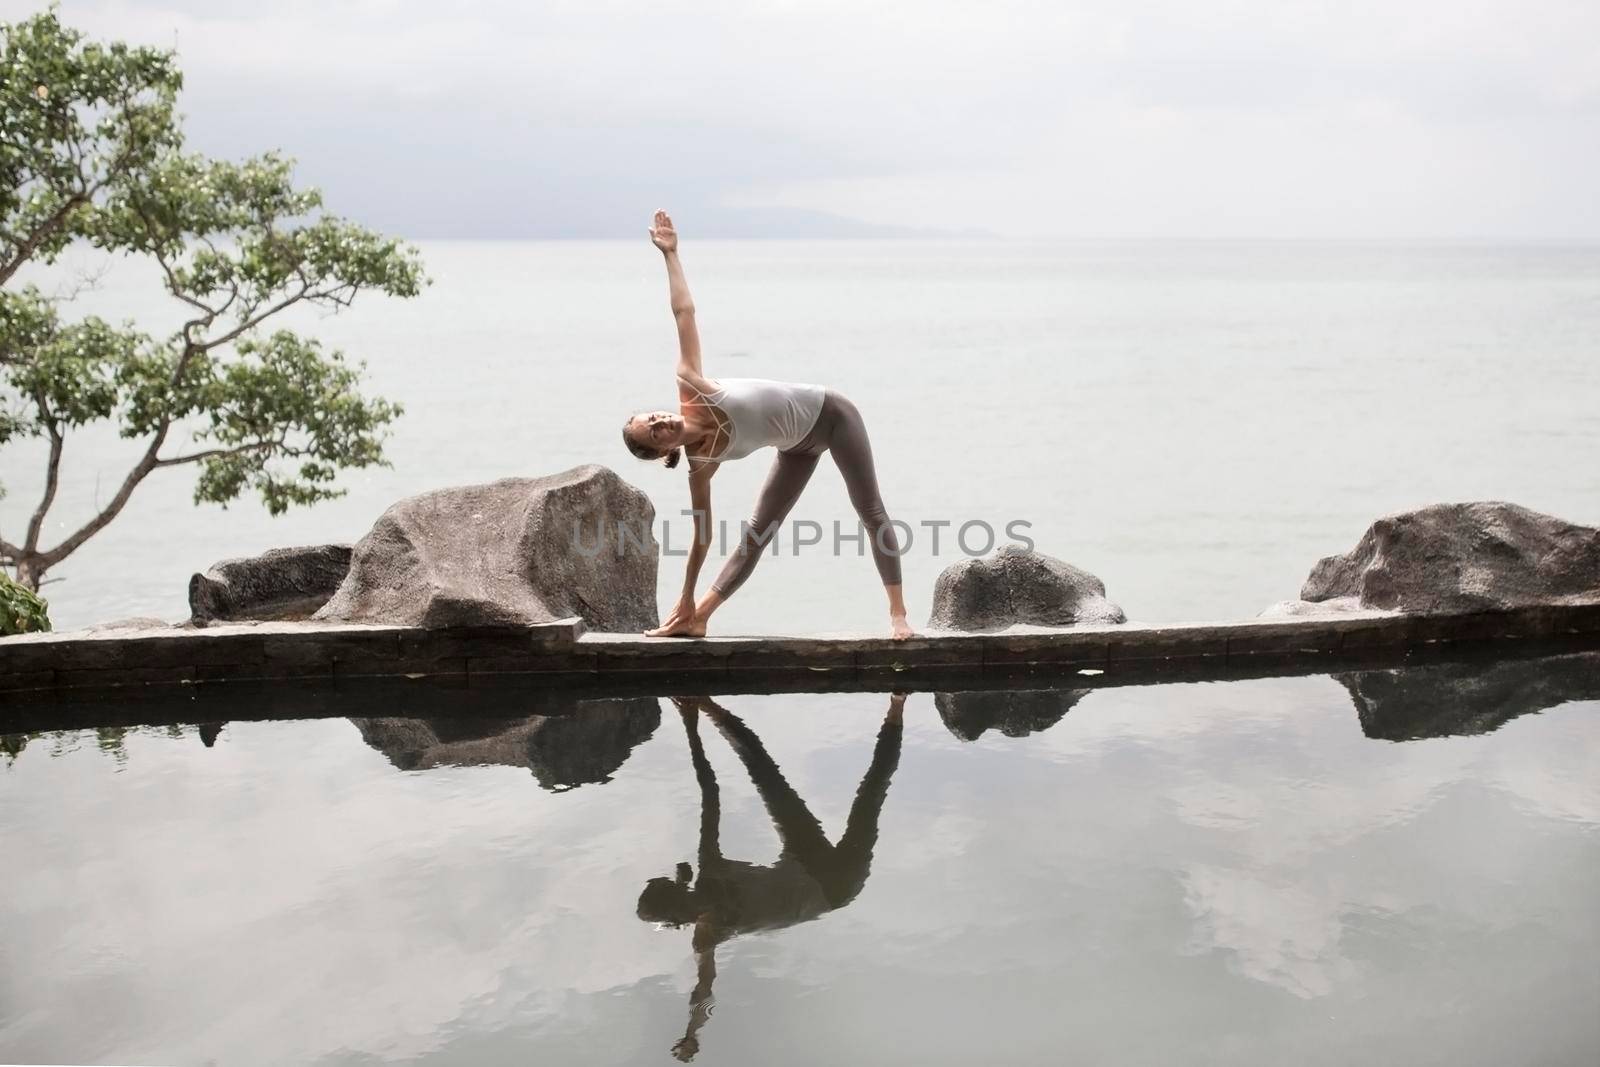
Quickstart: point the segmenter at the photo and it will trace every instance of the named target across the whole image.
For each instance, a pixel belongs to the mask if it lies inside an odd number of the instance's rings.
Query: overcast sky
[[[636,236],[650,209],[665,204],[698,233],[846,233],[817,211],[867,224],[1055,237],[1600,238],[1600,4],[1592,0],[1168,0],[1151,4],[1121,0],[735,0],[729,3],[616,0],[512,0],[457,4],[404,1],[64,0],[63,18],[95,35],[177,46],[187,78],[183,103],[195,147],[235,156],[277,146],[300,160],[303,177],[324,187],[334,210],[413,237]],[[41,5],[0,0],[4,19],[25,17]]]

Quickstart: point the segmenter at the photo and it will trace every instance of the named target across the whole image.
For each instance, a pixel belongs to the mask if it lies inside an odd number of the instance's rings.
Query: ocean
[[[434,1063],[1227,1063],[1575,1063],[1596,1061],[1600,790],[1596,652],[1234,681],[1097,687],[1041,677],[1035,690],[729,695],[693,704],[652,694],[551,706],[539,691],[451,686],[186,686],[99,706],[148,724],[0,734],[0,827],[9,873],[0,902],[0,1059],[19,1062]],[[1349,549],[1375,516],[1443,500],[1501,499],[1600,524],[1600,248],[1307,244],[689,243],[685,251],[710,373],[823,382],[854,398],[869,424],[886,504],[915,535],[904,569],[913,619],[925,619],[934,578],[987,528],[1019,530],[1044,551],[1096,573],[1133,620],[1238,619],[1294,594],[1318,557]],[[371,390],[405,404],[384,469],[351,474],[347,498],[273,520],[254,502],[195,508],[191,473],[167,472],[144,485],[125,514],[56,571],[45,590],[61,628],[136,615],[184,618],[187,577],[216,560],[285,545],[358,539],[392,501],[427,489],[603,462],[646,491],[669,522],[687,505],[684,472],[632,460],[618,436],[629,413],[672,403],[675,338],[659,256],[644,243],[426,244],[434,285],[415,302],[370,301],[296,323],[370,365]],[[765,559],[714,624],[730,635],[875,630],[885,622],[872,561],[825,544]],[[99,431],[72,439],[53,535],[81,522],[121,478],[131,446]],[[84,279],[83,307],[157,331],[179,318],[146,273],[126,263]],[[7,448],[0,533],[17,532],[38,489],[41,449]],[[714,508],[735,523],[750,507],[769,461],[761,452],[717,475]],[[825,461],[792,518],[830,526],[852,516],[837,472]],[[663,607],[682,580],[675,556],[660,571]],[[42,281],[75,286],[82,260]]]
[[[1038,549],[1097,574],[1133,621],[1245,618],[1295,594],[1317,558],[1349,549],[1379,515],[1443,501],[1505,499],[1582,523],[1600,524],[1600,246],[1340,243],[1047,243],[902,241],[692,241],[682,250],[700,321],[706,374],[818,381],[850,395],[867,418],[886,507],[913,532],[903,567],[913,623],[925,621],[939,570],[1020,530]],[[133,616],[186,617],[187,578],[218,560],[281,546],[359,539],[390,503],[423,490],[603,463],[649,494],[677,549],[688,537],[686,472],[634,460],[618,438],[630,413],[673,405],[676,344],[659,253],[639,242],[426,242],[419,247],[434,283],[414,301],[362,297],[339,315],[301,313],[284,319],[368,364],[371,391],[406,405],[387,448],[393,467],[345,474],[346,498],[274,519],[250,497],[225,508],[192,505],[193,470],[164,470],[144,483],[123,515],[51,573],[45,591],[59,629]],[[792,516],[828,530],[819,546],[781,543],[713,623],[715,634],[791,634],[878,630],[885,612],[871,561],[848,542],[832,551],[832,523],[855,523],[837,471],[824,461]],[[56,268],[28,276],[50,290],[81,289],[73,307],[161,334],[183,318],[147,267],[74,253]],[[69,437],[61,493],[47,525],[46,543],[76,527],[113,493],[134,452],[112,432]],[[30,442],[0,451],[0,534],[17,539],[42,485],[43,449]],[[714,512],[736,532],[769,468],[770,450],[725,467],[714,482]],[[682,581],[681,558],[662,559],[660,601],[667,609]]]

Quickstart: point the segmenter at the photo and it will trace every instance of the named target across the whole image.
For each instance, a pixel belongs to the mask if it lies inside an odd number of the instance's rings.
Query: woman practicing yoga
[[[649,636],[704,636],[710,616],[749,577],[765,547],[797,500],[825,450],[831,454],[843,477],[852,503],[861,520],[889,602],[891,636],[899,640],[913,636],[903,603],[898,541],[879,494],[868,436],[860,413],[846,397],[823,386],[737,378],[708,379],[703,375],[695,312],[677,252],[678,238],[668,214],[658,210],[648,234],[664,255],[680,348],[677,370],[680,412],[658,411],[632,416],[623,428],[624,441],[634,456],[676,467],[681,447],[689,460],[688,477],[696,531],[679,600],[661,627],[644,632]],[[779,451],[737,547],[706,595],[695,603],[696,581],[712,540],[710,483],[721,463],[739,459],[770,444]]]

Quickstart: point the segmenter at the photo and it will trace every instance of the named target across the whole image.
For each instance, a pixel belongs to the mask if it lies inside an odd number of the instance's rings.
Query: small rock
[[[1263,610],[1258,617],[1265,618],[1317,616],[1346,614],[1365,611],[1356,596],[1334,598],[1326,601],[1314,602],[1303,600],[1289,600],[1276,603]]]
[[[1104,583],[1094,575],[1052,557],[1012,543],[987,558],[962,560],[946,568],[936,581],[929,627],[981,633],[1019,624],[1062,626],[1086,623],[1126,623],[1126,616],[1120,607],[1106,599]]]
[[[307,619],[326,603],[343,581],[351,563],[352,549],[350,545],[321,545],[270,550],[258,556],[225,560],[215,564],[205,574],[196,574],[190,579],[189,594],[192,622],[198,625],[221,621]]]

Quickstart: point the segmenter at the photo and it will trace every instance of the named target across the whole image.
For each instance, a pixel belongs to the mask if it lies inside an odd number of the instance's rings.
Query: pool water
[[[0,911],[0,1061],[88,1063],[819,1063],[1595,1063],[1600,1045],[1600,653],[1549,659],[1231,682],[1027,692],[805,694],[589,701],[555,717],[465,720],[399,700],[394,718],[325,718],[227,722],[225,696],[171,707],[177,725],[8,735],[0,759],[0,830],[7,870]]]

